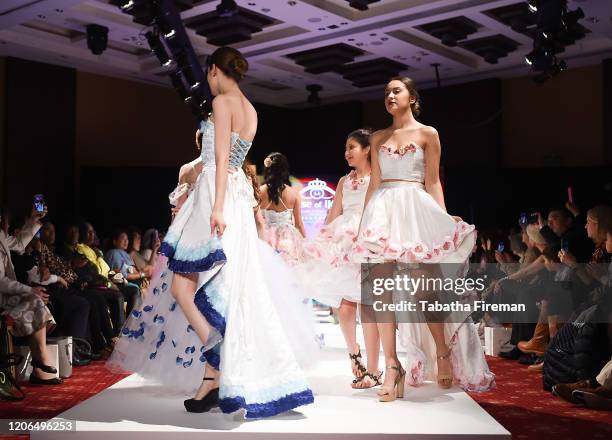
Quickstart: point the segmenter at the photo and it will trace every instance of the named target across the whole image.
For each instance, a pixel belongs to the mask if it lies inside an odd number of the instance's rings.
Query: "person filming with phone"
[[[6,227],[0,230],[0,314],[10,316],[13,321],[13,335],[18,336],[27,336],[33,358],[32,362],[33,370],[28,381],[34,384],[46,385],[61,384],[61,379],[55,378],[56,369],[49,365],[50,361],[46,348],[46,337],[56,326],[55,319],[46,305],[49,301],[49,295],[44,287],[32,287],[17,281],[15,270],[11,258],[11,251],[22,253],[41,227],[41,220],[47,213],[47,209],[41,198],[35,200],[35,204],[29,217],[20,229],[19,233],[14,236],[8,234],[8,219],[3,219]]]

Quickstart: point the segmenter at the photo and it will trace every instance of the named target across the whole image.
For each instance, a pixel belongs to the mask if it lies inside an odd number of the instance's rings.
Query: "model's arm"
[[[260,195],[259,208],[262,209],[267,209],[268,205],[267,186],[267,184],[264,184],[259,187]]]
[[[439,171],[441,152],[441,147],[439,137],[437,131],[432,127],[426,127],[425,130],[426,142],[425,153],[425,189],[434,199],[439,204],[442,209],[446,210],[444,199],[443,191],[439,176]]]
[[[215,133],[214,137],[215,145],[215,162],[216,166],[215,179],[215,196],[211,218],[211,235],[215,235],[215,229],[220,237],[223,233],[225,228],[225,224],[223,216],[224,203],[227,184],[231,130],[231,113],[229,108],[229,104],[223,95],[219,95],[213,101],[213,113],[215,121]]]
[[[346,177],[347,176],[343,176],[338,182],[336,190],[332,204],[332,206],[325,219],[324,224],[328,224],[332,222],[337,217],[342,214],[342,206],[343,188]]]
[[[298,190],[292,189],[295,193],[295,202],[293,208],[294,225],[304,238],[305,236],[305,229],[303,221],[301,214],[301,198],[300,194]]]
[[[381,178],[378,154],[380,145],[384,136],[384,131],[378,131],[372,134],[370,143],[371,147],[370,151],[371,157],[371,166],[370,179],[364,203],[364,210],[367,205],[372,195],[378,188],[381,182]]]
[[[38,214],[32,209],[32,215],[28,218],[18,234],[14,236],[8,234],[5,238],[6,245],[10,250],[20,254],[24,253],[28,244],[41,227],[42,225],[39,219],[45,215]]]

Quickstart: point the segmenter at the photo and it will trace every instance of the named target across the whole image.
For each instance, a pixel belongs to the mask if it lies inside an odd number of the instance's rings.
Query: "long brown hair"
[[[261,198],[259,180],[255,170],[253,170],[255,167],[253,163],[248,160],[244,160],[242,168],[245,174],[250,181],[252,185],[255,199],[259,205]]]

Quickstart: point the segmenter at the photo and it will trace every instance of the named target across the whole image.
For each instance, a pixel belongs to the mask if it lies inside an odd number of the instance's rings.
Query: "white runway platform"
[[[314,438],[358,440],[371,439],[511,439],[510,433],[506,430],[465,393],[458,389],[442,390],[432,383],[418,388],[408,387],[405,399],[389,403],[378,403],[375,390],[352,390],[349,386],[351,379],[350,366],[339,327],[332,324],[320,324],[321,331],[325,333],[326,348],[322,361],[308,375],[315,394],[315,403],[273,418],[253,421],[244,421],[241,414],[223,415],[218,409],[206,414],[190,414],[185,412],[182,401],[184,396],[164,396],[157,388],[142,388],[140,379],[135,375],[128,377],[101,393],[64,412],[58,417],[77,421],[77,433],[31,433],[32,440],[47,439],[117,439],[121,438],[155,440],[164,438],[183,439],[246,439],[250,440],[295,439],[301,440]]]

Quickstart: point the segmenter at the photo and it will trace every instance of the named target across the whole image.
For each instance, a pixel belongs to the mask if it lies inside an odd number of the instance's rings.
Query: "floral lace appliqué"
[[[385,145],[381,145],[380,150],[386,154],[394,158],[399,158],[403,156],[408,153],[415,153],[417,148],[416,144],[412,142],[407,145],[401,146],[394,149],[392,147]]]
[[[353,190],[357,190],[359,186],[364,184],[366,182],[366,178],[367,176],[362,177],[358,177],[356,172],[357,171],[353,170],[348,174],[348,182],[351,186]]]

